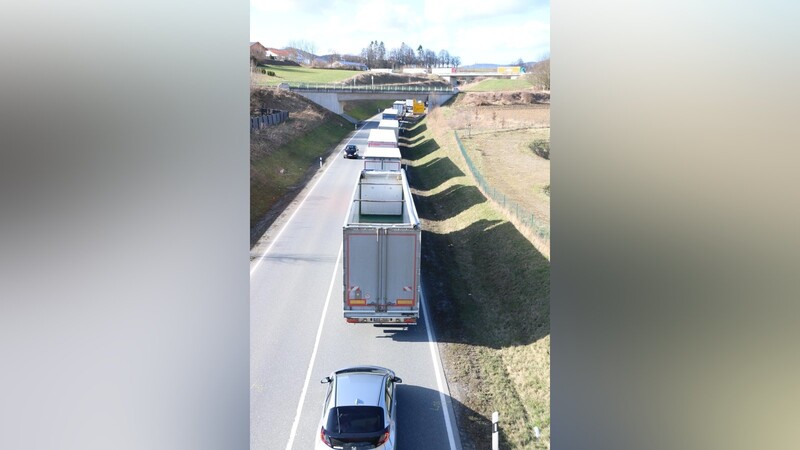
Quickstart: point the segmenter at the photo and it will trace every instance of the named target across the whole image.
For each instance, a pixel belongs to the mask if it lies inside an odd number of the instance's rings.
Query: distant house
[[[292,60],[294,56],[292,52],[287,50],[282,50],[274,48],[266,48],[266,56],[269,58],[273,58],[278,60],[285,61]]]
[[[261,61],[268,59],[267,52],[267,48],[263,46],[263,45],[256,41],[257,42],[250,42],[250,49],[251,57],[255,58],[256,60]]]

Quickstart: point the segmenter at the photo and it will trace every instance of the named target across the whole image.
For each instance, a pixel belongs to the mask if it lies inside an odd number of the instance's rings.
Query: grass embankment
[[[487,79],[479,82],[473,85],[466,85],[461,90],[465,92],[478,92],[501,91],[514,91],[528,89],[532,88],[534,86],[523,76],[516,79]]]
[[[445,120],[437,119],[440,107],[401,138],[403,156],[409,166],[409,179],[415,195],[415,204],[423,224],[423,250],[422,270],[425,275],[427,297],[437,327],[449,382],[456,402],[460,428],[467,436],[464,448],[491,448],[491,413],[500,411],[501,429],[501,448],[519,449],[549,448],[550,430],[550,379],[549,262],[478,189],[469,172]],[[534,426],[539,427],[542,437],[538,442],[534,438]]]
[[[262,219],[270,208],[289,191],[313,173],[318,166],[319,157],[325,155],[353,129],[351,124],[340,117],[326,122],[312,129],[267,155],[251,161],[250,192],[250,225],[252,229],[258,221]]]
[[[314,83],[330,83],[339,82],[354,76],[360,72],[349,70],[325,69],[291,66],[267,66],[258,66],[258,73],[254,74],[256,84],[261,85],[277,85],[283,82]],[[275,76],[271,76],[260,73],[261,69],[275,72]]]
[[[379,110],[381,111],[392,106],[394,100],[355,100],[351,101],[343,102],[343,108],[344,112],[359,121],[365,120],[377,114]]]

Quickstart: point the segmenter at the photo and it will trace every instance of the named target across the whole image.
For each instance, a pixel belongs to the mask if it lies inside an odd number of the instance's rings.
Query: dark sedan
[[[345,147],[344,152],[344,158],[349,158],[354,159],[358,158],[358,149],[356,145],[350,144]]]

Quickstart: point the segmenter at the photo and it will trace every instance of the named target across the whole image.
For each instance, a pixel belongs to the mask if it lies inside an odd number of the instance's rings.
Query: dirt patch
[[[511,105],[522,105],[545,104],[549,105],[550,101],[550,94],[532,90],[495,92],[467,92],[460,94],[455,106],[488,106]]]

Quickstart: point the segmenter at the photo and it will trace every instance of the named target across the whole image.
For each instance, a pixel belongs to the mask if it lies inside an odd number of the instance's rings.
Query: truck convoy
[[[419,317],[419,294],[421,239],[421,228],[404,170],[388,171],[362,170],[354,190],[349,211],[343,227],[343,315],[348,323],[383,323],[416,324]]]

